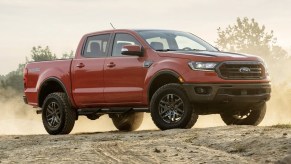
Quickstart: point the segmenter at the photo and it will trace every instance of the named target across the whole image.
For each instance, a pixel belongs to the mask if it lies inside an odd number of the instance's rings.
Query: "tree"
[[[69,59],[74,57],[74,51],[71,50],[70,53],[65,52],[64,54],[63,52],[62,59]]]
[[[23,69],[25,65],[26,64],[19,64],[18,68],[17,69],[17,70],[10,72],[2,79],[0,84],[1,88],[12,88],[19,92],[22,92],[23,90]]]
[[[2,75],[0,75],[0,88],[5,88],[6,87],[5,84],[6,76]]]
[[[216,42],[218,47],[223,50],[227,51],[238,52],[249,53],[258,55],[266,59],[277,59],[288,58],[287,52],[281,47],[276,45],[277,38],[274,37],[273,32],[274,31],[266,32],[264,25],[260,26],[258,22],[256,22],[254,18],[250,20],[246,17],[242,19],[237,17],[236,24],[230,25],[223,31],[219,26],[218,31],[218,38]]]
[[[34,61],[43,61],[54,60],[56,59],[56,55],[51,52],[48,46],[47,46],[44,48],[40,47],[42,46],[36,46],[38,47],[33,47],[31,51],[31,57],[33,60]]]

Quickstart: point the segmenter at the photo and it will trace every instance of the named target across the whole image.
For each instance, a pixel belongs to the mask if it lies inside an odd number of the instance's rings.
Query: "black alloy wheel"
[[[162,130],[180,128],[191,128],[196,122],[198,117],[197,114],[193,113],[194,112],[193,107],[189,100],[183,87],[179,84],[166,84],[157,90],[154,94],[151,100],[150,107],[151,116],[156,126]]]
[[[223,121],[228,125],[252,125],[256,126],[256,125],[260,124],[264,117],[266,113],[266,104],[264,101],[263,103],[254,105],[245,110],[234,112],[236,113],[227,112],[220,114]]]
[[[44,103],[42,109],[42,118],[43,124],[45,128],[48,133],[53,135],[62,134],[66,134],[70,133],[74,126],[76,118],[76,111],[72,109],[67,96],[65,93],[60,92],[56,92],[48,95],[44,101]]]

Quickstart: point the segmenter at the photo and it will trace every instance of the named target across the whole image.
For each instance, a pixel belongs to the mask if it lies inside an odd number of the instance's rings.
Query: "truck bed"
[[[37,106],[38,98],[38,91],[39,89],[43,84],[39,82],[42,82],[49,77],[55,77],[57,81],[58,80],[63,81],[65,84],[64,88],[65,87],[67,91],[70,91],[71,85],[70,79],[71,77],[71,67],[72,59],[65,59],[60,60],[46,61],[28,63],[26,66],[25,73],[25,78],[24,91],[27,96],[27,103],[34,106]],[[28,80],[25,79],[30,79]]]

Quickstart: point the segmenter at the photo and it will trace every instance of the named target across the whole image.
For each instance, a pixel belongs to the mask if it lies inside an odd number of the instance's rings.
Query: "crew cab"
[[[220,114],[223,121],[228,125],[258,125],[263,119],[266,112],[266,103],[270,98],[270,80],[266,66],[263,60],[259,57],[251,55],[226,52],[222,52],[205,41],[191,33],[171,30],[157,30],[145,29],[141,30],[116,29],[91,33],[83,36],[77,48],[74,59],[34,62],[28,63],[24,69],[24,101],[37,109],[37,113],[42,115],[43,124],[49,134],[69,134],[79,116],[86,116],[90,119],[94,120],[105,114],[109,115],[117,129],[124,131],[136,130],[142,123],[144,112],[149,112],[155,125],[162,130],[177,128],[192,128],[198,119],[198,115],[213,114]]]

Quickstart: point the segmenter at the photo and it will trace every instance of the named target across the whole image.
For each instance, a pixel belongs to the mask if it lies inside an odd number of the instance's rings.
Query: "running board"
[[[76,110],[78,111],[78,115],[83,115],[98,114],[102,114],[119,113],[125,113],[130,111],[139,112],[149,112],[149,109],[147,108],[131,108],[119,107],[115,107],[113,108],[83,108]]]

